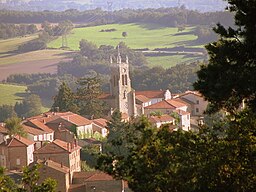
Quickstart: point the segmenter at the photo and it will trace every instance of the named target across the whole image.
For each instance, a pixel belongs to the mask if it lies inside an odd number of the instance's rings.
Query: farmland
[[[3,80],[11,74],[16,73],[56,73],[57,69],[57,64],[61,61],[69,60],[69,57],[72,52],[63,50],[43,50],[35,51],[24,53],[18,53],[17,50],[18,46],[24,43],[34,39],[38,36],[33,35],[31,36],[14,38],[5,40],[0,40],[0,81]]]
[[[201,47],[204,45],[192,45],[191,42],[195,41],[197,37],[191,33],[195,27],[187,27],[183,32],[178,32],[178,28],[172,27],[162,27],[149,24],[139,24],[134,23],[130,24],[116,24],[96,26],[83,28],[76,28],[67,36],[68,42],[68,46],[73,50],[79,50],[79,42],[82,38],[90,41],[94,43],[98,46],[103,45],[110,45],[115,46],[122,41],[126,43],[130,48],[134,49],[138,49],[147,48],[151,50],[158,48],[171,48],[176,46],[195,47]],[[57,48],[61,47],[61,38],[59,38],[49,43],[49,47]],[[109,32],[101,32],[101,30],[105,30],[108,29],[115,29],[115,31]],[[122,37],[122,32],[127,32],[127,37]]]
[[[13,105],[18,101],[22,101],[26,95],[26,91],[27,87],[25,86],[21,86],[5,84],[0,84],[0,105],[6,104]]]

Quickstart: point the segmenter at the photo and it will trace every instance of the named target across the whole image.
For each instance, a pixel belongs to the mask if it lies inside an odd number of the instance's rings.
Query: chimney
[[[61,161],[61,167],[63,167],[63,163]]]

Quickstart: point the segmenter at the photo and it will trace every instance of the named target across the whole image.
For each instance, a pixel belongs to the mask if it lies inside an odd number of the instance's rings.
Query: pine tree
[[[54,103],[52,107],[53,112],[54,111],[58,111],[63,112],[70,111],[76,113],[79,111],[79,107],[76,105],[75,96],[71,89],[69,88],[65,82],[64,82],[60,85],[58,93],[54,98]]]

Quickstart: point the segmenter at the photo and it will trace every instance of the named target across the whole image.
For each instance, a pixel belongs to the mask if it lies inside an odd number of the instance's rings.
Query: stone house
[[[68,143],[57,139],[53,141],[53,142],[46,145],[39,149],[34,152],[34,159],[35,161],[39,159],[43,160],[45,159],[49,159],[56,162],[64,165],[65,166],[69,168],[70,172],[70,178],[72,178],[73,173],[81,171],[80,155],[80,151],[81,147],[79,146],[75,140],[73,143]]]
[[[26,166],[33,162],[34,142],[20,136],[15,136],[6,140],[0,144],[0,166],[4,167],[10,170],[21,170],[23,166]]]
[[[69,168],[65,166],[62,164],[55,162],[51,160],[47,159],[48,160],[38,160],[31,164],[31,166],[35,164],[39,164],[40,165],[39,169],[40,177],[38,182],[41,183],[46,179],[49,178],[55,179],[57,181],[57,185],[56,192],[68,192],[68,190],[70,186],[70,179]]]
[[[97,171],[92,171],[94,172],[78,172],[74,173],[73,181],[69,191],[72,192],[89,191],[93,191],[116,192],[120,192],[129,191],[123,180],[116,180],[111,176],[105,173]]]
[[[107,122],[108,120],[101,118],[97,119],[93,119],[92,122],[93,135],[96,136],[97,136],[97,134],[104,138],[106,137],[108,133],[108,129],[106,128],[107,126]]]
[[[191,109],[188,110],[188,112],[190,112],[192,116],[203,116],[206,109],[208,105],[208,101],[206,101],[202,95],[197,91],[186,91],[185,93],[177,95],[175,98],[178,98],[184,101],[185,102],[189,102],[191,105]]]

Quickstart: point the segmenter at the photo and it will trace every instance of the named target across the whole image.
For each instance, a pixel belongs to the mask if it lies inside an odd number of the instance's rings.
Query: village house
[[[88,191],[92,191],[117,192],[131,192],[130,188],[129,190],[127,185],[128,184],[121,180],[116,180],[111,176],[105,173],[98,171],[95,171],[91,172],[78,172],[74,173],[73,180],[72,184],[69,191],[72,192]]]
[[[51,129],[46,125],[42,122],[37,119],[28,119],[23,122],[22,123],[22,124],[29,135],[30,135],[29,138],[33,139],[37,144],[37,146],[45,142],[52,142],[54,138],[54,131]]]
[[[188,109],[188,112],[190,112],[192,116],[203,116],[206,109],[208,105],[208,101],[206,101],[204,97],[197,91],[186,91],[186,92],[175,96],[174,98],[178,98],[184,101],[185,102],[190,103],[191,107],[191,108]]]
[[[8,131],[4,126],[0,125],[0,143],[1,143],[7,140],[9,137]]]
[[[58,163],[62,164],[70,169],[70,178],[72,178],[73,173],[81,171],[80,158],[80,151],[81,147],[79,146],[75,140],[73,143],[68,143],[57,139],[52,142],[35,151],[34,154],[34,160],[36,161],[39,159],[43,160],[45,159],[49,159]]]
[[[158,128],[159,128],[164,125],[175,125],[175,118],[172,117],[172,116],[165,114],[164,115],[160,115],[160,116],[155,115],[155,116],[153,115],[149,117],[149,121]]]
[[[23,166],[26,166],[33,162],[34,142],[20,136],[14,136],[6,140],[0,144],[0,166],[7,168],[9,170],[21,170]]]
[[[92,125],[92,121],[86,118],[74,113],[70,112],[67,112],[63,113],[55,113],[45,120],[46,121],[46,125],[52,128],[53,129],[55,129],[61,124],[67,128],[69,130],[77,134],[77,137],[80,139],[90,137],[92,137],[93,133]]]
[[[38,172],[39,170],[40,175],[38,183],[41,184],[45,179],[50,178],[54,179],[57,181],[57,185],[56,192],[68,192],[70,185],[70,177],[69,168],[60,163],[58,163],[48,159],[44,160],[42,160],[38,159],[38,160],[34,162],[29,166],[32,166],[36,164],[40,164]]]
[[[94,137],[98,137],[96,136],[99,135],[99,137],[103,137],[104,139],[106,137],[108,133],[108,129],[106,128],[107,126],[107,122],[108,120],[101,118],[97,119],[93,119],[92,122],[92,128]]]

